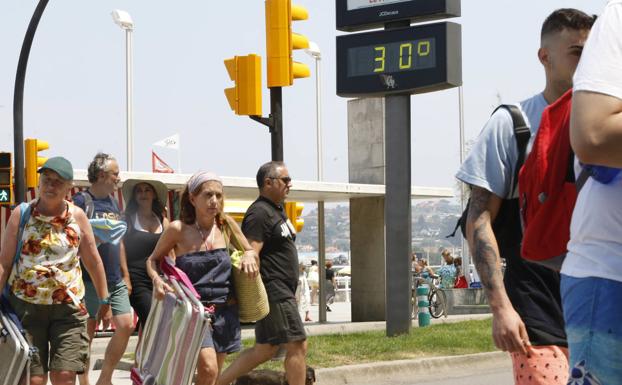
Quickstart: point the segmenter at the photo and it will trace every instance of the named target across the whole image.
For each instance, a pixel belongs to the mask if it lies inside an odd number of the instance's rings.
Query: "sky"
[[[134,171],[151,171],[151,144],[176,133],[180,134],[182,171],[211,170],[223,176],[254,177],[258,166],[270,159],[270,136],[266,128],[244,116],[237,116],[230,110],[223,89],[233,86],[222,63],[225,58],[253,53],[262,56],[263,82],[265,87],[265,33],[263,0],[198,1],[128,0],[50,0],[37,30],[29,60],[24,95],[24,136],[48,140],[51,149],[42,154],[66,156],[77,169],[85,169],[96,152],[102,151],[116,155],[122,169],[126,169],[125,80],[125,35],[109,15],[114,8],[129,11],[134,21]],[[475,138],[498,102],[514,102],[530,97],[544,88],[544,72],[537,58],[540,27],[547,15],[556,8],[573,7],[598,15],[604,7],[606,0],[575,1],[551,0],[463,0],[462,17],[449,20],[462,25],[462,58],[465,132],[467,141]],[[455,187],[454,173],[459,165],[459,111],[458,92],[458,88],[412,96],[412,184],[420,186]],[[294,23],[293,29],[317,43],[322,51],[321,78],[324,181],[348,182],[347,99],[336,96],[336,70],[335,37],[345,33],[335,30],[335,0],[300,0],[296,2],[309,10],[309,20]],[[295,80],[294,86],[283,89],[284,137],[284,158],[294,180],[316,180],[315,63],[304,51],[296,51],[293,59],[310,65],[312,78]],[[16,68],[23,39],[37,0],[0,0],[0,151],[13,151],[13,96]],[[177,165],[177,151],[155,148],[172,167]],[[264,117],[269,113],[269,93],[264,87],[263,98]]]

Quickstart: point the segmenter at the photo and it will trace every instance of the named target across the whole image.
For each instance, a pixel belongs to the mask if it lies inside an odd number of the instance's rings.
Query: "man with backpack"
[[[541,45],[537,55],[544,68],[546,81],[544,91],[521,102],[516,106],[497,109],[490,118],[456,177],[473,187],[466,220],[466,233],[473,259],[486,292],[493,315],[493,338],[497,347],[512,354],[515,384],[565,384],[568,374],[567,347],[559,291],[559,274],[544,267],[524,261],[520,256],[521,234],[517,186],[518,172],[525,159],[529,143],[533,140],[540,124],[540,118],[545,107],[556,100],[572,86],[572,77],[594,18],[576,9],[560,9],[555,11],[544,21],[541,32]],[[505,276],[501,271],[501,257],[506,260]]]
[[[562,267],[561,293],[569,345],[573,384],[619,384],[622,380],[622,176],[622,164],[622,0],[610,0],[597,21],[585,45],[584,53],[574,77],[574,91],[570,125],[570,135],[572,147],[579,161],[584,164],[597,165],[600,169],[598,174],[591,173],[577,199],[572,218],[567,255]],[[607,170],[603,166],[616,168]],[[608,173],[610,177],[602,179]]]
[[[133,330],[129,294],[131,287],[123,243],[106,239],[94,229],[98,244],[98,250],[103,263],[108,287],[109,297],[102,301],[111,305],[115,330],[106,349],[104,361],[97,385],[110,385],[114,369],[124,354],[129,338]],[[121,213],[116,200],[112,195],[117,188],[120,181],[118,164],[115,158],[107,154],[98,153],[88,167],[88,179],[92,186],[86,191],[77,193],[73,198],[74,204],[82,208],[91,222],[100,219],[106,219],[113,224],[119,223]],[[89,316],[87,326],[88,338],[92,341],[96,327],[95,312],[101,301],[93,294],[93,285],[88,274],[84,274],[85,290],[85,300]],[[88,371],[79,376],[81,385],[89,385]]]

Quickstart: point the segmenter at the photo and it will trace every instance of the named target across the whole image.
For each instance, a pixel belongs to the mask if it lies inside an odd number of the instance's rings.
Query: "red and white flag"
[[[174,173],[174,169],[172,168],[162,159],[152,150],[152,172],[155,173]]]

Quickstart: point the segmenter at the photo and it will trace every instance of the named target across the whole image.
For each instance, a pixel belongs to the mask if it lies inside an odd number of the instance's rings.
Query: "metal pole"
[[[273,119],[273,124],[270,128],[271,138],[271,145],[272,161],[283,161],[283,134],[282,111],[282,87],[272,87],[270,90],[271,114]]]
[[[132,85],[133,63],[132,50],[132,29],[126,29],[126,116],[127,138],[127,171],[133,171],[133,134],[132,130],[133,122],[132,95],[133,88]]]
[[[14,91],[14,102],[13,106],[14,126],[14,165],[15,187],[15,203],[19,203],[24,202],[26,195],[24,171],[23,114],[23,104],[25,77],[29,55],[36,30],[43,13],[49,0],[40,0],[34,12],[25,35],[20,54],[17,67]]]
[[[463,88],[461,85],[458,89],[459,97],[459,126],[460,132],[459,136],[460,144],[460,165],[464,162],[465,152],[464,123],[464,109]],[[470,265],[470,256],[468,250],[468,244],[463,237],[461,237],[462,263],[462,269],[466,279],[469,284],[471,283],[469,279]],[[463,213],[465,206],[465,184],[460,183],[460,199],[461,207],[460,212]]]
[[[321,57],[316,55],[315,59],[316,69],[316,115],[317,137],[317,171],[318,181],[323,181],[323,157],[322,152],[323,148],[322,143],[321,115],[321,74],[320,63]]]
[[[412,282],[410,257],[412,237],[411,210],[411,114],[410,94],[385,96],[385,183],[386,187],[385,204],[386,272],[386,336],[392,336],[409,333],[411,324],[411,298]],[[386,30],[410,26],[409,20],[384,24]]]
[[[324,324],[327,320],[326,315],[326,277],[325,264],[326,260],[325,255],[325,229],[324,202],[320,201],[318,204],[318,256],[319,290],[319,299],[318,306],[319,322]]]

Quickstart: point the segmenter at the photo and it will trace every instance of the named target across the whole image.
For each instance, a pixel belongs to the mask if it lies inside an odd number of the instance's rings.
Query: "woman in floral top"
[[[111,316],[104,270],[90,225],[83,211],[64,199],[72,186],[73,170],[70,162],[60,156],[49,159],[40,170],[39,198],[31,203],[31,213],[22,233],[22,246],[17,260],[14,264],[21,213],[19,208],[14,209],[8,222],[0,250],[0,287],[10,286],[9,301],[23,325],[30,345],[35,348],[31,366],[30,384],[46,384],[48,374],[52,384],[74,384],[76,373],[84,371],[88,353],[88,341],[86,333],[87,314],[82,299],[84,293],[80,257],[93,280],[102,303],[98,316],[106,324],[110,323]]]

